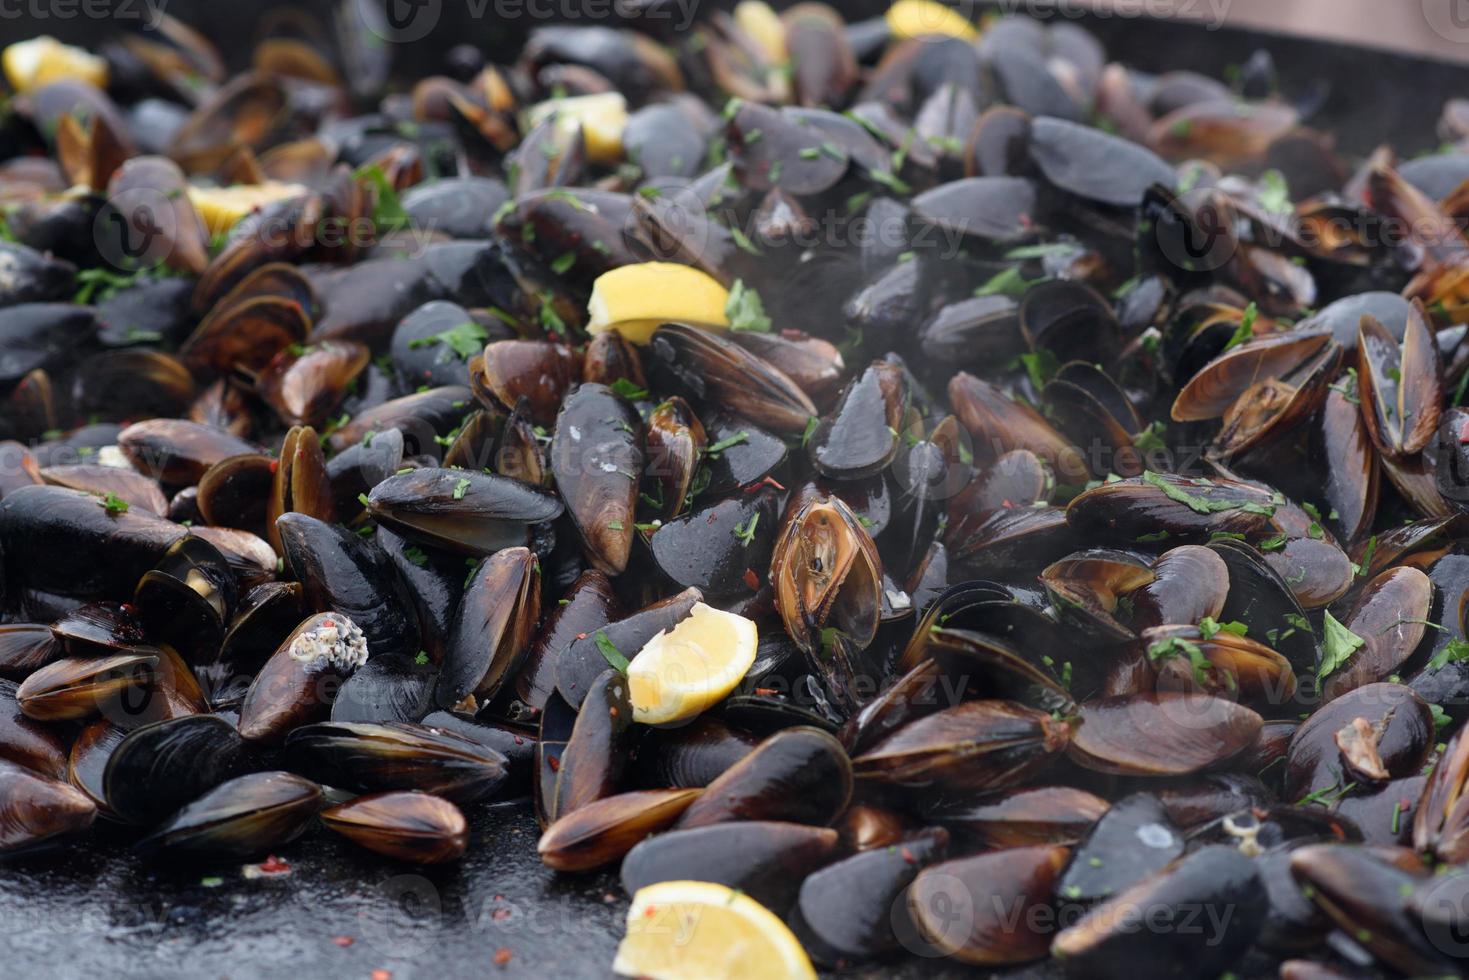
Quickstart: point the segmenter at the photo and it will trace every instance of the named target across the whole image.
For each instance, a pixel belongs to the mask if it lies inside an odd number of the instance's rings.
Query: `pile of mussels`
[[[95,818],[132,826],[155,859],[254,860],[319,827],[398,860],[435,863],[506,842],[470,838],[464,809],[529,795],[543,829],[541,859],[568,874],[618,865],[625,888],[694,877],[736,887],[785,918],[817,963],[839,967],[913,951],[986,966],[1053,959],[1075,976],[1215,975],[1261,962],[1289,977],[1456,974],[1469,884],[1469,521],[1469,237],[1469,101],[1445,105],[1437,154],[1346,159],[1283,92],[1263,52],[1225,83],[1185,70],[1148,76],[1114,62],[1076,23],[944,18],[910,0],[880,20],[849,24],[822,2],[775,12],[756,0],[672,34],[647,23],[536,27],[514,65],[456,46],[437,75],[389,87],[391,50],[350,2],[336,24],[277,17],[233,77],[208,40],[172,18],[86,53],[44,38],[3,58],[14,94],[0,123],[0,455],[0,853],[83,845]],[[675,726],[640,725],[630,709],[625,662],[702,602],[759,624],[754,666],[714,707]]]

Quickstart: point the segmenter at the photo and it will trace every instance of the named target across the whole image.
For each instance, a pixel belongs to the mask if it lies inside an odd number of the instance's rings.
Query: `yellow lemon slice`
[[[715,609],[699,602],[682,622],[654,636],[631,661],[627,674],[634,721],[650,724],[663,724],[694,717],[721,701],[737,686],[755,660],[758,641],[756,623],[744,617]]]
[[[15,93],[24,93],[57,81],[72,79],[87,82],[98,88],[105,88],[108,78],[108,68],[105,59],[78,47],[64,44],[49,36],[43,35],[32,39],[8,45],[0,56],[7,79]]]
[[[724,328],[729,326],[725,309],[730,294],[718,281],[698,269],[674,263],[649,262],[620,267],[603,274],[595,280],[588,306],[589,320],[587,328],[592,334],[614,330],[635,344],[646,344],[659,324],[672,321],[685,322],[707,327]]]
[[[589,95],[555,98],[529,107],[526,111],[526,131],[555,115],[558,139],[564,147],[573,138],[578,127],[582,129],[588,160],[615,166],[623,157],[622,137],[628,118],[626,100],[621,93],[609,92]]]
[[[612,969],[620,975],[663,980],[814,980],[816,973],[797,939],[777,916],[752,899],[724,885],[693,881],[667,881],[645,887],[635,894],[628,912],[627,932],[618,949]]]
[[[786,31],[780,17],[770,5],[762,0],[742,0],[733,8],[733,18],[736,24],[761,49],[770,65],[782,65],[787,58]]]
[[[294,197],[307,193],[307,189],[299,185],[279,182],[269,182],[256,185],[236,185],[215,188],[189,186],[188,196],[210,233],[216,235],[226,232],[238,221],[255,209],[277,201]]]
[[[885,20],[893,35],[900,38],[913,38],[946,36],[971,41],[978,37],[978,30],[961,13],[934,0],[898,0],[888,9]]]

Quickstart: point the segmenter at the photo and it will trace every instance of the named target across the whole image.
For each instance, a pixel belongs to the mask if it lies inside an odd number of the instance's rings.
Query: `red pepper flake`
[[[279,461],[275,459],[271,459],[269,465],[269,472],[273,474],[277,472],[279,465]]]
[[[323,626],[327,628],[335,628],[335,624],[333,620],[329,619],[323,620]]]
[[[493,959],[495,965],[503,967],[511,961],[512,957],[511,951],[505,947],[501,947],[496,950]]]
[[[1023,227],[1030,228],[1033,224],[1033,220],[1030,215],[1021,212],[1017,217],[1018,223]]]
[[[352,946],[355,941],[353,937],[345,935],[334,936],[332,942],[339,947],[346,948]]]
[[[1413,808],[1415,801],[1408,799],[1410,798],[1402,797],[1399,802],[1399,807],[1403,812],[1407,812]]]
[[[1465,421],[1461,424],[1458,436],[1460,444],[1469,443],[1469,419],[1465,419]]]
[[[779,491],[783,492],[787,489],[772,477],[767,475],[762,479],[743,488],[745,493],[754,493],[765,487],[771,487]]]
[[[756,695],[763,696],[775,696],[779,693],[777,689],[773,688],[756,688],[755,691]]]
[[[758,591],[760,584],[758,576],[753,569],[747,568],[744,573],[743,580],[747,587],[754,591]]]
[[[905,846],[900,849],[899,853],[903,861],[911,865],[916,863],[915,859],[910,849]]]
[[[657,910],[655,906],[649,905],[645,910],[644,914],[645,918],[651,918],[655,917]]]
[[[582,633],[578,633],[576,637],[579,640],[584,640],[590,635],[584,632]]]
[[[717,513],[711,511],[708,515],[706,519],[706,524],[711,524],[716,523],[718,518]]]
[[[559,758],[553,756],[547,759],[548,765],[552,772],[559,772]]]
[[[1002,499],[1002,507],[1005,509],[1014,509],[1014,503],[1008,499]]]
[[[614,705],[609,707],[609,715],[614,718],[618,717],[619,711],[617,707]]]
[[[287,862],[273,854],[268,856],[266,860],[260,864],[260,871],[266,874],[286,874],[291,872],[292,868]]]
[[[371,980],[392,980],[392,975],[391,971],[380,969],[376,969],[370,973]]]
[[[502,921],[509,918],[512,914],[511,910],[507,908],[497,908],[492,913],[492,919],[495,921]]]

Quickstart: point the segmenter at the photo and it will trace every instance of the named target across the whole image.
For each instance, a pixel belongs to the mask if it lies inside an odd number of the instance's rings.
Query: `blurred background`
[[[947,0],[972,20],[996,13],[1075,19],[1097,35],[1113,57],[1145,72],[1184,67],[1216,77],[1228,77],[1261,48],[1270,52],[1284,90],[1314,107],[1313,126],[1337,131],[1341,150],[1361,154],[1384,142],[1409,155],[1437,148],[1436,123],[1446,97],[1469,94],[1469,0]],[[472,43],[498,64],[513,61],[530,30],[560,21],[633,26],[670,41],[679,27],[733,6],[734,0],[298,0],[289,4],[262,0],[0,0],[0,43],[46,34],[95,47],[124,30],[138,30],[160,11],[179,18],[214,40],[233,69],[246,65],[257,40],[282,21],[312,24],[326,36],[347,18],[370,17],[408,25],[388,47],[393,74],[404,80],[445,71],[445,53],[455,44]],[[882,15],[890,0],[840,0],[838,6],[850,22]],[[794,0],[772,0],[777,8],[789,7]]]

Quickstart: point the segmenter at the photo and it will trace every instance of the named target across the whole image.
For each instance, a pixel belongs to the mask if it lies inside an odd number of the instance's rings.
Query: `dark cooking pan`
[[[65,858],[17,862],[0,869],[0,976],[378,978],[607,977],[627,904],[615,875],[557,876],[539,863],[535,850],[537,827],[527,805],[512,803],[474,810],[469,855],[462,863],[430,871],[392,865],[321,835],[290,849],[276,874],[250,879],[237,870],[161,869],[137,858],[125,837],[101,827],[92,843],[69,851]],[[1183,65],[1217,77],[1263,48],[1273,56],[1284,90],[1292,99],[1317,106],[1311,125],[1336,133],[1347,153],[1360,154],[1388,141],[1405,157],[1433,146],[1436,119],[1445,96],[1464,92],[1465,69],[1397,55],[1228,28],[1208,32],[1195,25],[1142,19],[1084,19],[1116,59],[1148,71]],[[434,70],[448,46],[471,41],[499,60],[510,59],[528,30],[543,20],[473,16],[485,4],[427,0],[441,9],[435,27],[419,40],[394,47],[394,72],[408,78]],[[250,0],[170,0],[166,10],[214,38],[234,62],[247,58],[257,25],[269,11]],[[84,44],[105,37],[116,24],[87,18],[37,20],[0,15],[0,42],[45,32]],[[912,957],[848,975],[863,977],[971,976],[969,969]],[[851,20],[881,11],[882,0],[840,3]],[[1253,959],[1236,972],[1241,976],[1275,976],[1276,963]],[[1046,976],[1058,968],[1051,963],[1015,971],[1017,976]],[[334,4],[307,1],[292,6],[323,13]],[[1176,976],[1190,976],[1188,963],[1178,963]]]

